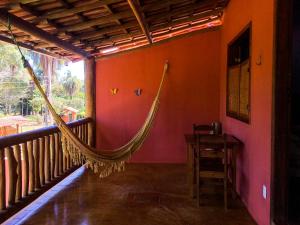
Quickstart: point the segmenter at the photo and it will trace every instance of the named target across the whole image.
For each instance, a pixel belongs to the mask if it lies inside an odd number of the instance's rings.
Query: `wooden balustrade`
[[[69,154],[63,151],[61,139],[61,134],[59,130],[56,126],[52,126],[15,135],[0,137],[0,223],[31,202],[62,179],[79,166],[74,165]],[[92,134],[89,133],[88,127],[92,120],[91,118],[86,118],[69,123],[68,125],[79,138],[87,144]]]

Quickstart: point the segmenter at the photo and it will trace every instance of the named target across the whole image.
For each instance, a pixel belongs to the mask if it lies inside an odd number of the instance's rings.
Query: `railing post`
[[[16,202],[21,200],[22,196],[22,170],[21,153],[21,149],[19,144],[13,147],[14,155],[15,158],[17,163],[17,167],[16,170],[17,174],[16,191],[16,199],[15,197]]]
[[[39,153],[39,144],[38,139],[34,139],[36,140],[33,140],[33,148],[34,164],[34,174],[35,186],[35,190],[36,190],[40,189],[41,185],[40,181],[39,164],[39,158],[40,160]]]
[[[54,134],[55,138],[55,163],[54,176],[57,177],[59,176],[59,138],[58,133],[56,133]]]
[[[6,207],[6,203],[5,199],[6,195],[6,185],[5,168],[5,154],[4,149],[0,149],[0,210],[4,210]]]
[[[28,141],[27,143],[28,153],[29,175],[29,193],[33,193],[35,189],[35,163],[33,151],[33,141]]]
[[[63,153],[62,146],[61,137],[61,133],[58,133],[58,144],[59,142],[58,146],[59,162],[59,174],[60,176],[63,172]]]
[[[25,204],[31,201],[31,197],[27,197],[32,194],[32,200],[42,192],[45,185],[45,182],[51,185],[58,181],[70,171],[75,166],[68,152],[63,152],[61,140],[61,134],[57,127],[54,126],[20,134],[12,135],[4,137],[0,137],[0,210],[1,212],[0,223],[4,221],[2,215],[10,215]],[[88,128],[87,124],[92,120],[89,119],[83,119],[83,120],[73,122],[69,125],[73,131],[79,135],[81,140],[86,143],[88,140]],[[19,201],[23,199],[24,197],[24,201]],[[60,176],[61,178],[55,179]]]
[[[22,143],[21,146],[22,150],[22,154],[24,166],[23,168],[24,168],[23,174],[24,178],[23,197],[26,197],[28,195],[29,179],[29,168],[28,151],[27,145],[26,143]]]
[[[45,176],[44,169],[45,153],[45,141],[44,137],[40,138],[39,139],[39,166],[40,182],[40,183],[42,187],[45,183]]]
[[[8,147],[5,149],[8,162],[8,182],[9,186],[8,193],[8,205],[11,206],[15,203],[16,192],[17,174],[16,169],[17,171],[17,162],[14,156],[12,147]]]
[[[44,171],[45,169],[45,181],[46,183],[50,182],[51,178],[51,173],[50,168],[51,170],[50,161],[50,145],[49,138],[50,138],[49,136],[45,136],[45,163],[44,167],[45,165]]]
[[[55,139],[54,134],[51,134],[50,137],[50,160],[51,174],[50,172],[51,176],[51,180],[54,179],[55,175],[55,156],[56,158],[55,153]]]

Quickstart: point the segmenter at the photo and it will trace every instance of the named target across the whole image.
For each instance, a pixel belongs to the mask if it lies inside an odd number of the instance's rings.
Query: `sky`
[[[84,80],[84,61],[82,60],[74,63],[70,62],[69,62],[67,66],[63,68],[65,69],[62,70],[68,70],[68,69],[70,70],[72,75],[77,77],[78,79],[83,80]]]

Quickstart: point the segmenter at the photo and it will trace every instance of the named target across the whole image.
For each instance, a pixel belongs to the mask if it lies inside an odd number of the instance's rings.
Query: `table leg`
[[[196,198],[198,207],[200,207],[200,150],[198,147],[196,150],[196,157],[195,164],[196,164],[194,168],[195,168],[195,173],[194,173],[196,181],[196,184],[194,186],[196,189],[197,190],[193,192],[196,192]]]
[[[236,199],[237,198],[236,187],[236,168],[237,154],[238,146],[234,146],[232,149],[232,195],[233,199]]]
[[[188,172],[188,179],[189,193],[190,197],[194,198],[195,194],[194,193],[194,154],[193,149],[191,145],[192,144],[187,144],[187,148]]]

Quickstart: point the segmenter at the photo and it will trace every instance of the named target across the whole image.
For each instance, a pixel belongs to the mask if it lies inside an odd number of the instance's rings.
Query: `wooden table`
[[[194,183],[196,179],[195,180],[194,166],[195,168],[194,161],[194,146],[196,145],[196,141],[194,135],[192,134],[185,134],[185,139],[187,146],[188,171],[188,176],[189,192],[190,196],[194,198],[195,196],[195,187]],[[233,173],[232,182],[233,188],[235,191],[236,185],[236,154],[238,149],[242,146],[242,142],[233,136],[227,134],[226,136],[227,146],[228,150],[231,150],[232,160]],[[199,141],[199,143],[200,147],[209,148],[219,148],[220,146],[224,146],[224,137],[220,135],[201,135]]]

